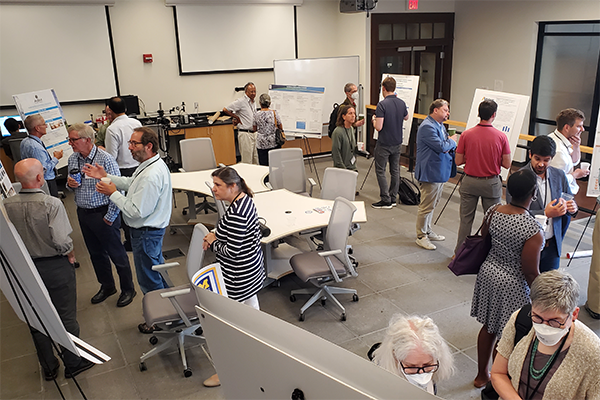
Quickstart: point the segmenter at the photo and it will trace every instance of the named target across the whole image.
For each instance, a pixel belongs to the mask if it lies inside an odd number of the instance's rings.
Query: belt
[[[498,178],[499,175],[495,175],[483,177],[479,177],[466,174],[465,175],[471,178],[483,180],[495,179]]]
[[[150,227],[146,227],[136,228],[130,227],[130,229],[141,231],[157,231],[163,229],[165,228]]]
[[[65,255],[55,255],[57,256],[43,257],[31,258],[35,261],[38,261],[49,260],[67,258],[67,256]]]
[[[82,212],[84,214],[105,213],[108,211],[108,205],[104,205],[96,208],[90,208],[90,209],[78,207],[78,210]]]
[[[236,129],[239,131],[237,132],[253,132],[253,131],[246,129],[238,129],[240,128]]]

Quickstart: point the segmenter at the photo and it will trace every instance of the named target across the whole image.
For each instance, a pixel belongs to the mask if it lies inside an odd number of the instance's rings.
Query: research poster
[[[303,137],[303,136],[320,138],[322,136],[323,124],[321,120],[323,111],[325,87],[319,87],[302,86],[290,85],[274,85],[270,85],[269,94],[271,98],[271,108],[277,111],[280,117],[286,137],[293,136]]]
[[[69,146],[67,138],[68,134],[66,127],[66,123],[63,112],[54,89],[47,89],[23,94],[13,95],[13,99],[17,109],[23,121],[30,115],[37,114],[41,114],[45,121],[47,126],[47,133],[42,137],[42,141],[52,157],[54,151],[58,151],[63,150],[63,156],[56,167],[58,169],[66,166],[68,162],[68,158],[72,153],[72,148]]]
[[[507,135],[512,155],[514,156],[527,109],[529,102],[529,96],[481,89],[476,89],[474,97],[467,122],[467,129],[474,127],[479,123],[478,111],[478,107],[481,102],[486,99],[494,100],[498,105],[498,109],[495,120],[492,124],[495,128],[503,132]],[[507,180],[509,170],[503,168],[501,173],[503,180]]]
[[[12,184],[8,175],[1,161],[0,162],[0,199],[10,197],[16,194]]]
[[[600,180],[600,121],[598,121],[596,126],[593,149],[591,165],[589,178],[588,183],[587,191],[586,195],[590,197],[596,197],[600,195],[599,178]]]
[[[408,145],[413,118],[419,83],[419,76],[407,75],[383,74],[381,79],[382,83],[386,77],[393,77],[396,81],[396,88],[395,92],[396,96],[404,101],[407,107],[408,113],[408,120],[403,122],[403,145]],[[374,139],[377,140],[378,136],[378,131],[374,131]],[[380,91],[380,101],[383,100],[383,95]]]

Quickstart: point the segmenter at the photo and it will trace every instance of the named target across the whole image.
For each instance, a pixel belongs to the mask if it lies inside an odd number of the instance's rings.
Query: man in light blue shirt
[[[86,164],[82,171],[87,175],[99,179],[106,177],[110,178],[111,182],[100,182],[95,186],[98,192],[110,196],[110,200],[121,210],[123,219],[131,228],[130,232],[135,266],[139,285],[144,294],[151,291],[167,287],[160,274],[152,270],[152,266],[164,263],[162,252],[162,245],[165,229],[169,224],[171,213],[172,189],[169,169],[157,153],[158,149],[158,136],[154,131],[146,127],[135,128],[129,143],[129,149],[134,159],[140,163],[133,176],[129,177],[110,175],[99,164]],[[123,190],[128,193],[124,195],[117,190]]]
[[[43,117],[39,114],[34,114],[27,117],[24,122],[26,128],[28,132],[28,136],[20,144],[21,159],[32,158],[38,159],[44,168],[44,178],[47,183],[51,195],[58,198],[58,190],[56,182],[56,175],[55,170],[56,166],[63,155],[63,151],[54,151],[51,157],[41,139],[45,135],[47,130],[47,126]]]

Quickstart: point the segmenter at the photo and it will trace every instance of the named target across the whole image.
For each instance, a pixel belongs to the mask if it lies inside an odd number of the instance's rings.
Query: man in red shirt
[[[470,234],[479,198],[481,198],[483,210],[487,211],[492,205],[500,203],[502,195],[502,180],[500,176],[501,167],[510,168],[511,162],[511,155],[507,135],[492,126],[498,107],[496,102],[490,99],[486,99],[480,103],[478,108],[480,123],[474,127],[463,132],[458,143],[455,159],[457,167],[465,163],[464,174],[459,191],[461,197],[460,206],[460,225],[455,253],[466,238]]]

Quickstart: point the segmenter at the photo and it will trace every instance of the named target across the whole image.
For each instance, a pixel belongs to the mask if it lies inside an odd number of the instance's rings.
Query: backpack
[[[332,112],[331,112],[329,120],[328,131],[328,135],[331,136],[336,127],[337,120],[339,109],[339,105],[338,103],[334,103]]]
[[[528,334],[532,327],[532,322],[530,316],[531,304],[527,304],[521,308],[516,318],[515,323],[515,327],[516,331],[514,341],[515,347],[521,339]],[[484,388],[481,393],[481,400],[495,400],[499,399],[499,396],[493,387],[493,386],[490,380]]]
[[[419,205],[421,197],[419,188],[411,181],[404,177],[400,177],[400,179],[398,191],[398,195],[401,202],[406,205]]]

